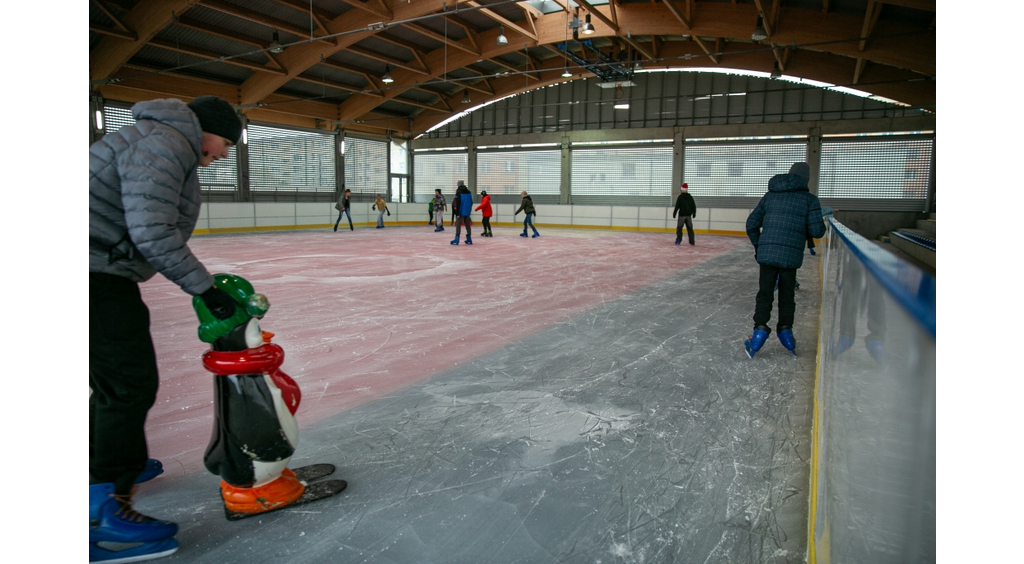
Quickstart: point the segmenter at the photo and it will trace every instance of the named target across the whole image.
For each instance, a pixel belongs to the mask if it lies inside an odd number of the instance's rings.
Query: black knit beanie
[[[187,105],[198,117],[203,132],[214,134],[229,140],[233,143],[237,143],[241,136],[242,124],[231,105],[225,100],[216,96],[202,96],[196,98]]]

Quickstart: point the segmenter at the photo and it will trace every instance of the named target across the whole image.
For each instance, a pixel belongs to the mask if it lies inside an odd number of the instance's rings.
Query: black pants
[[[676,241],[677,243],[682,241],[682,231],[684,226],[686,227],[689,245],[694,245],[694,236],[691,216],[687,215],[686,216],[680,215],[677,220],[676,237]]]
[[[148,411],[154,404],[158,387],[158,377],[155,351],[149,331],[149,310],[141,299],[138,284],[126,278],[108,274],[90,273],[89,364],[90,395],[89,404],[90,483],[114,482],[116,494],[128,494],[135,480],[144,468],[148,455],[144,426]]]
[[[483,217],[482,219],[483,231],[485,233],[489,233],[491,232],[490,221],[490,217]]]
[[[770,319],[773,306],[776,281],[778,284],[779,306],[779,316],[776,331],[781,328],[792,327],[795,316],[795,297],[796,269],[786,269],[764,265],[760,265],[759,290],[756,296],[755,312],[753,318],[755,326],[767,325]]]
[[[465,225],[466,229],[466,235],[467,239],[471,237],[471,226],[472,224],[470,216],[457,216],[455,223],[456,229],[456,238],[460,237],[462,225]]]

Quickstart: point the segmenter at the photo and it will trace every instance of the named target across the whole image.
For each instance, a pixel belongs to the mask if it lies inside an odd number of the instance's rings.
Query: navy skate
[[[144,483],[163,473],[163,467],[161,461],[154,459],[148,459],[144,470],[135,481],[136,484]]]
[[[113,483],[90,484],[89,521],[90,562],[134,562],[158,558],[172,554],[178,549],[178,543],[172,538],[178,531],[177,524],[147,517],[131,508],[131,495],[115,495]]]
[[[795,347],[796,347],[795,337],[793,335],[791,326],[784,328],[779,328],[777,335],[778,338],[785,348],[791,352],[796,357]]]
[[[754,354],[760,350],[766,341],[771,330],[766,326],[756,326],[750,338],[744,341],[745,350],[748,357],[753,358]]]
[[[459,245],[459,242],[460,238],[458,235],[455,239],[450,242],[450,245]]]

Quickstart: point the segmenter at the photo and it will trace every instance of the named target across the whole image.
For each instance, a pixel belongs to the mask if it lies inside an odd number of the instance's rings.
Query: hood
[[[779,174],[772,177],[769,181],[768,186],[768,191],[773,192],[804,191],[809,191],[807,184],[802,177],[796,174],[790,174]]]
[[[158,99],[135,104],[131,110],[136,121],[143,120],[150,120],[158,122],[173,128],[181,133],[195,149],[197,154],[201,152],[202,140],[202,130],[197,116],[185,103],[177,99]]]
[[[466,194],[470,193],[469,188],[464,185],[458,186],[457,193],[462,194]]]
[[[532,199],[530,195],[528,195],[521,198],[524,200],[530,200],[532,203]]]

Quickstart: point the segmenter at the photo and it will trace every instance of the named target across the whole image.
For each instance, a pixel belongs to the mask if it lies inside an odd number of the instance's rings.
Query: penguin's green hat
[[[198,296],[193,296],[193,306],[200,323],[198,330],[199,339],[204,342],[211,343],[221,337],[225,336],[238,326],[248,322],[252,318],[262,318],[269,309],[270,305],[265,295],[257,293],[249,282],[240,276],[222,273],[214,275],[214,286],[223,291],[233,298],[237,306],[233,316],[224,320],[216,318],[208,309],[202,299]]]

